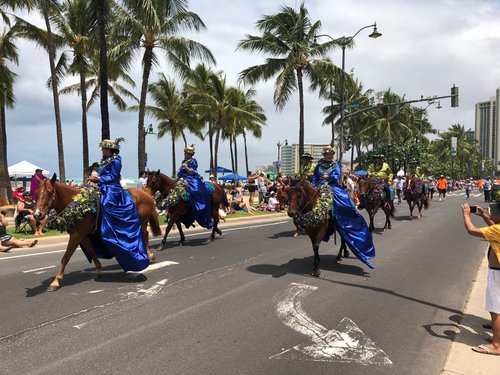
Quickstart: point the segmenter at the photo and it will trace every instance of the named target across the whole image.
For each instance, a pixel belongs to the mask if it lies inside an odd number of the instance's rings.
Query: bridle
[[[309,205],[313,200],[319,192],[319,190],[315,190],[314,192],[308,201],[304,204],[302,203],[302,199],[297,208],[297,212],[299,212],[303,213],[303,209]],[[306,196],[306,191],[305,187],[301,184],[299,184],[293,185],[292,183],[292,187],[291,185],[290,190],[302,190],[302,191]]]

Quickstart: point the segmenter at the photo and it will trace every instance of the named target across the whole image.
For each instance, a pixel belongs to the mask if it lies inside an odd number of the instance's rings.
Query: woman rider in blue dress
[[[208,229],[213,227],[211,200],[211,193],[202,178],[197,171],[198,165],[197,161],[193,157],[195,150],[193,146],[188,146],[184,148],[184,159],[180,168],[177,174],[177,178],[181,178],[186,180],[188,184],[189,201],[191,212],[181,217],[181,221],[187,227],[191,226],[195,220],[202,226]]]
[[[371,268],[374,268],[373,264],[368,261],[375,256],[375,249],[373,244],[372,237],[365,220],[358,212],[347,192],[339,183],[341,168],[341,161],[334,162],[333,159],[335,152],[334,148],[326,145],[323,149],[323,158],[318,163],[315,168],[311,183],[316,187],[326,184],[330,186],[334,194],[333,207],[333,214],[337,221],[337,228],[341,236],[353,252],[360,260]]]
[[[146,249],[146,245],[142,233],[141,224],[135,204],[131,195],[121,187],[120,176],[122,165],[121,158],[119,154],[119,140],[103,140],[100,144],[102,151],[102,158],[97,176],[90,176],[87,180],[98,183],[100,191],[99,224],[99,235],[92,235],[91,240],[98,257],[108,259],[115,257],[122,268],[126,271],[141,271],[149,265],[149,260]]]

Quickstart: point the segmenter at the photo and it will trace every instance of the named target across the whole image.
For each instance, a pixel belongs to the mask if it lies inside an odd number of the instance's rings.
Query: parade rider
[[[301,163],[300,176],[302,179],[311,181],[316,165],[317,164],[313,163],[313,158],[311,154],[307,152],[305,152],[301,157]]]
[[[181,221],[187,227],[191,226],[195,220],[203,227],[209,229],[213,227],[211,200],[211,193],[207,187],[202,177],[197,171],[198,165],[197,160],[193,156],[195,153],[194,145],[184,147],[184,159],[180,168],[177,173],[177,178],[186,180],[188,184],[189,201],[191,212],[181,217]]]
[[[412,178],[413,177],[423,180],[424,176],[424,174],[420,167],[417,161],[413,159],[409,163],[409,168],[407,180],[408,178],[408,180]]]
[[[100,204],[98,210],[98,234],[90,236],[96,255],[100,258],[108,259],[115,257],[122,268],[126,271],[140,271],[148,267],[149,262],[139,216],[132,196],[121,187],[120,180],[122,162],[119,149],[120,139],[115,140],[105,139],[100,144],[102,151],[102,158],[97,176],[89,176],[87,180],[98,184],[100,192]]]
[[[318,187],[322,185],[329,185],[333,192],[333,206],[332,214],[335,218],[337,222],[337,229],[344,240],[356,256],[364,263],[373,269],[374,266],[368,261],[375,256],[375,249],[372,241],[372,237],[365,220],[359,213],[345,189],[339,184],[339,180],[341,173],[341,163],[333,161],[335,151],[333,147],[326,145],[323,149],[323,157],[316,165],[311,182],[313,186]]]
[[[391,200],[390,195],[389,183],[392,183],[393,175],[392,171],[388,163],[384,162],[385,156],[382,154],[378,155],[373,155],[373,162],[368,168],[368,172],[370,177],[375,178],[381,178],[384,182],[385,204],[389,205]]]

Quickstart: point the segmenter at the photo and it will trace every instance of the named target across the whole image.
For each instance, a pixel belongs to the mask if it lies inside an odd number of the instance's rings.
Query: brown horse
[[[428,209],[429,205],[429,201],[426,193],[425,192],[422,180],[418,179],[414,176],[413,177],[409,178],[407,187],[403,191],[404,197],[408,204],[410,211],[410,217],[414,218],[413,217],[413,211],[416,206],[418,209],[418,218],[422,218],[421,208]]]
[[[94,262],[96,269],[96,278],[102,276],[101,264],[96,255],[89,236],[98,227],[97,219],[95,214],[86,214],[83,219],[67,230],[70,236],[66,249],[61,261],[59,272],[48,288],[48,291],[57,291],[60,287],[60,283],[63,279],[65,268],[76,249],[80,244],[84,246]],[[62,183],[56,182],[56,173],[52,178],[43,180],[37,192],[37,199],[35,216],[42,218],[53,208],[59,214],[73,202],[73,197],[79,193],[80,189]],[[128,189],[134,200],[141,222],[142,232],[146,245],[148,256],[151,261],[155,261],[155,255],[150,252],[149,247],[149,235],[147,229],[148,222],[150,224],[153,236],[157,236],[161,235],[161,229],[159,225],[158,216],[153,198],[149,193],[135,188]]]
[[[360,209],[365,209],[368,213],[370,222],[369,225],[369,230],[374,231],[374,217],[380,208],[385,212],[386,220],[383,229],[391,229],[391,217],[394,218],[394,214],[395,208],[393,199],[386,204],[385,199],[381,197],[384,193],[382,184],[383,182],[378,179],[379,181],[367,177],[363,177],[358,181],[359,193],[358,197],[360,202]]]
[[[298,212],[305,214],[311,211],[316,205],[320,197],[319,190],[314,188],[308,181],[294,180],[291,185],[286,187],[286,191],[288,196],[288,216],[292,217],[296,226],[296,216]],[[320,244],[324,239],[326,234],[332,234],[336,231],[337,225],[336,220],[326,217],[324,220],[316,224],[300,228],[306,232],[310,239],[313,247],[314,256],[313,275],[319,277],[321,273],[320,268],[320,263],[319,248]],[[345,258],[349,256],[349,252],[343,239],[341,237],[341,245],[337,256],[336,261],[340,263],[342,250]]]
[[[182,246],[185,240],[185,237],[182,228],[180,218],[190,210],[189,202],[181,200],[169,210],[169,221],[163,238],[161,242],[162,246],[160,250],[164,249],[166,245],[166,241],[169,233],[175,223],[179,231],[180,237],[179,245]],[[226,208],[230,206],[225,192],[218,184],[210,182],[214,189],[213,193],[211,194],[212,214],[211,216],[213,220],[214,224],[210,238],[210,241],[213,241],[215,237],[215,233],[222,235],[222,231],[218,228],[219,218],[218,210],[222,206]],[[152,194],[159,192],[163,198],[166,198],[175,186],[176,182],[175,180],[162,173],[159,170],[155,172],[149,172],[147,180],[147,187],[151,190]]]

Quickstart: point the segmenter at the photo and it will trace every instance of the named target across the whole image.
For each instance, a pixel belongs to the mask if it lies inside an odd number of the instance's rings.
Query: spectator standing
[[[404,184],[406,181],[406,179],[402,176],[397,175],[394,181],[394,188],[396,192],[397,200],[398,198],[398,203],[400,206],[402,199],[402,193]]]
[[[491,193],[492,185],[490,176],[487,176],[485,180],[484,179],[483,188],[484,198],[485,202],[490,203],[491,201]]]
[[[265,198],[267,193],[268,185],[265,176],[263,172],[262,171],[257,179],[257,183],[259,194],[259,204],[261,204],[265,203]]]
[[[140,171],[137,184],[137,189],[141,190],[146,187],[147,181],[147,175],[145,171]]]
[[[490,344],[483,344],[472,348],[473,351],[484,354],[496,355],[500,355],[500,223],[500,207],[500,203],[494,203],[489,205],[490,215],[487,215],[481,207],[477,206],[476,214],[482,217],[488,226],[480,228],[478,228],[471,222],[471,212],[468,204],[463,204],[462,207],[465,227],[468,233],[473,236],[485,239],[489,242],[488,255],[488,266],[489,264],[486,294],[486,310],[490,313],[493,336]]]
[[[465,185],[466,199],[470,199],[470,195],[472,188],[472,179],[470,179],[465,181]]]
[[[446,191],[448,183],[444,175],[440,175],[440,176],[437,181],[437,186],[439,197],[439,201],[441,201],[441,199],[445,200],[446,198]]]
[[[433,178],[431,178],[433,177],[429,178],[428,187],[428,196],[432,201],[433,197],[436,188],[436,184]]]
[[[36,201],[36,191],[40,185],[42,181],[46,178],[43,174],[43,173],[42,169],[36,168],[35,173],[32,177],[30,185],[30,189],[31,195],[34,201]]]
[[[256,179],[258,179],[258,176],[252,173],[252,171],[248,171],[247,175],[248,183],[246,187],[249,193],[249,205],[253,207],[254,203],[255,192],[256,192],[258,188],[256,184]]]

